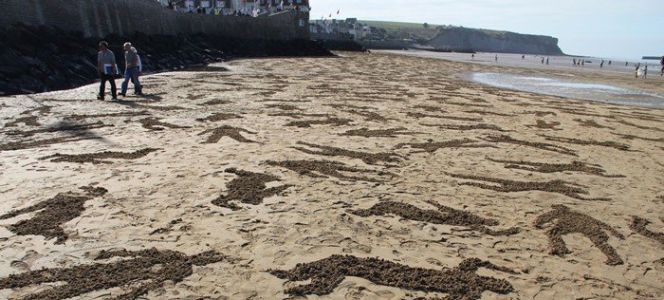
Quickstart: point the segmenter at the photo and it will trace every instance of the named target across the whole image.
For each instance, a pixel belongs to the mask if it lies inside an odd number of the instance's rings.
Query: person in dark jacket
[[[98,100],[104,100],[105,93],[105,89],[106,81],[109,81],[111,88],[112,99],[115,100],[117,99],[115,79],[115,75],[117,74],[117,66],[115,56],[113,52],[108,49],[108,43],[105,41],[101,41],[98,46],[99,46],[99,51],[97,55],[97,67],[100,79],[99,93],[97,97]]]

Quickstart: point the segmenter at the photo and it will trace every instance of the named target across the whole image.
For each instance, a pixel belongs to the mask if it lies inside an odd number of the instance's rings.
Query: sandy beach
[[[97,85],[50,93],[0,98],[0,241],[0,298],[5,299],[285,299],[445,299],[663,299],[664,289],[664,110],[603,104],[490,87],[466,80],[471,72],[504,72],[544,76],[560,76],[664,94],[661,77],[641,81],[620,72],[599,73],[566,69],[531,69],[385,54],[340,53],[337,58],[286,58],[239,60],[198,71],[164,73],[142,77],[147,97],[128,97],[116,102],[94,100]]]

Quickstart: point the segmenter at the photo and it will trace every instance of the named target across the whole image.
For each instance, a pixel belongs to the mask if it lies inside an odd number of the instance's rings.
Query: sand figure
[[[507,135],[493,135],[482,138],[484,141],[498,143],[506,143],[524,146],[528,147],[535,148],[547,151],[555,152],[566,155],[577,156],[576,152],[570,149],[560,146],[552,144],[537,142],[533,142],[522,140],[518,140],[511,137]]]
[[[449,176],[456,178],[477,181],[481,181],[491,183],[464,182],[458,183],[461,185],[473,186],[481,188],[505,193],[509,193],[531,191],[542,191],[564,195],[578,200],[595,201],[608,201],[611,199],[605,198],[585,198],[580,195],[588,195],[588,191],[584,189],[584,186],[574,183],[558,180],[540,182],[536,181],[531,182],[525,181],[515,181],[511,180],[478,176],[455,174],[444,172]]]
[[[368,138],[373,137],[382,137],[395,138],[401,135],[412,135],[419,134],[416,132],[411,132],[406,130],[408,129],[401,127],[398,128],[382,129],[371,130],[367,128],[356,129],[354,130],[349,130],[343,133],[338,134],[344,136],[360,136]]]
[[[460,125],[452,124],[431,125],[427,124],[420,124],[426,126],[430,126],[437,127],[441,129],[451,130],[458,131],[483,130],[497,131],[502,132],[509,131],[503,129],[496,125],[490,124],[478,123],[480,124],[464,124]]]
[[[394,175],[389,173],[351,167],[348,166],[341,162],[321,160],[289,160],[280,162],[272,161],[267,161],[267,165],[282,167],[298,173],[298,174],[316,178],[322,178],[333,177],[347,181],[358,181],[379,182],[384,181],[381,179],[364,176],[352,176],[344,174],[346,173],[374,173],[379,176],[390,175]]]
[[[535,226],[541,229],[547,223],[553,223],[553,226],[547,230],[550,246],[550,254],[561,256],[571,253],[566,246],[562,236],[567,234],[578,233],[582,234],[591,240],[597,248],[605,254],[608,259],[604,262],[608,265],[619,265],[624,263],[612,246],[608,244],[609,235],[605,232],[608,231],[618,239],[624,239],[624,236],[616,230],[605,223],[598,220],[587,215],[574,211],[563,205],[552,205],[553,210],[543,214],[538,217],[535,222]]]
[[[328,117],[325,119],[309,120],[297,121],[293,121],[286,124],[285,126],[293,126],[303,128],[308,128],[312,125],[326,125],[339,126],[348,125],[353,121],[349,119],[344,119],[332,117]]]
[[[197,118],[196,121],[201,122],[208,122],[206,121],[214,122],[223,121],[233,119],[239,119],[243,117],[241,116],[236,114],[226,113],[216,113],[204,118]]]
[[[483,218],[468,212],[441,205],[432,201],[426,202],[438,208],[438,210],[424,210],[412,205],[404,203],[388,201],[376,203],[373,207],[366,209],[354,210],[350,213],[363,217],[374,216],[397,215],[405,219],[424,222],[428,223],[467,227],[475,231],[494,236],[508,235],[512,235],[519,232],[519,228],[511,228],[504,230],[494,231],[486,226],[495,226],[499,224],[497,220]]]
[[[0,144],[0,151],[10,151],[26,149],[41,147],[47,145],[65,143],[85,140],[98,139],[98,137],[92,136],[80,136],[76,136],[68,137],[61,137],[46,139],[31,141],[23,141],[11,142],[4,144]]]
[[[446,119],[460,121],[474,121],[479,122],[484,120],[481,118],[466,117],[454,116],[444,115],[432,114],[428,114],[416,112],[407,112],[406,115],[410,117],[418,119],[425,118],[431,118]]]
[[[384,117],[377,113],[372,111],[368,111],[352,109],[347,109],[349,110],[343,110],[344,112],[361,116],[365,118],[364,120],[370,122],[384,122],[388,121],[388,118]]]
[[[104,164],[112,163],[109,160],[117,159],[132,160],[144,157],[149,154],[162,149],[155,148],[146,148],[133,152],[118,152],[106,151],[97,153],[79,154],[74,155],[57,153],[53,155],[40,158],[43,160],[52,159],[51,162],[66,162],[81,163]]]
[[[664,233],[660,232],[655,232],[647,229],[647,225],[651,222],[646,219],[636,216],[634,216],[630,225],[630,229],[635,232],[658,242],[664,246]]]
[[[263,199],[269,197],[281,194],[284,191],[293,185],[283,185],[271,188],[267,188],[266,183],[280,181],[278,177],[266,174],[256,173],[240,170],[233,168],[229,168],[224,171],[239,176],[226,185],[228,190],[227,195],[223,195],[212,201],[213,204],[222,207],[229,208],[233,210],[239,210],[241,207],[229,202],[236,200],[246,204],[257,205],[263,202]]]
[[[67,116],[66,119],[76,121],[83,120],[91,118],[102,118],[119,117],[123,117],[146,116],[151,114],[147,111],[140,111],[136,112],[130,112],[108,113],[103,114],[83,115],[78,115],[78,114]]]
[[[162,131],[166,129],[167,128],[175,129],[179,129],[190,128],[189,126],[181,126],[168,123],[160,121],[162,119],[158,118],[154,118],[150,117],[152,118],[147,118],[139,120],[139,122],[143,127],[152,131]]]
[[[321,150],[312,150],[302,147],[293,147],[293,148],[305,153],[313,155],[332,156],[341,156],[363,160],[362,161],[367,164],[377,164],[378,162],[395,163],[400,162],[402,158],[399,155],[391,153],[371,153],[347,150],[340,148],[325,146],[302,142],[298,142],[297,144],[306,146],[312,148],[317,148]]]
[[[613,127],[601,125],[594,120],[592,119],[585,120],[581,119],[574,119],[574,121],[578,122],[580,126],[587,127],[600,128],[604,128],[613,130],[614,129]]]
[[[232,101],[220,99],[213,99],[196,105],[201,106],[207,106],[222,105],[234,103]]]
[[[48,239],[56,238],[56,244],[62,244],[68,239],[68,235],[64,231],[61,225],[79,217],[85,208],[85,203],[93,198],[102,196],[107,193],[106,189],[99,187],[81,187],[85,192],[84,194],[78,193],[61,193],[50,199],[25,208],[19,209],[0,216],[0,220],[10,219],[20,215],[37,212],[32,218],[20,221],[16,224],[7,226],[8,229],[18,235],[41,235]]]
[[[248,139],[241,135],[242,131],[243,132],[251,134],[255,134],[257,133],[241,128],[237,128],[225,125],[214,129],[205,130],[197,135],[200,136],[210,133],[212,133],[204,143],[210,144],[213,143],[217,143],[221,138],[225,136],[233,139],[239,142],[244,143],[256,143],[256,142]]]
[[[561,123],[556,121],[553,121],[549,123],[544,120],[537,120],[535,125],[525,125],[530,128],[534,128],[550,130],[563,130],[557,127],[562,124]]]
[[[585,145],[600,146],[612,148],[623,151],[630,151],[630,146],[628,145],[611,141],[605,141],[583,140],[574,138],[556,137],[557,136],[540,135],[549,141],[553,141],[581,145]]]
[[[121,250],[117,251],[102,251],[94,260],[102,260],[116,258],[128,258],[113,262],[74,266],[69,268],[52,268],[11,275],[5,278],[0,278],[0,289],[19,288],[50,283],[65,282],[62,284],[39,290],[20,299],[26,300],[41,299],[55,300],[66,299],[83,295],[90,292],[122,287],[122,292],[113,297],[104,298],[121,300],[137,299],[145,295],[151,290],[159,289],[167,281],[178,283],[193,274],[193,266],[204,266],[222,261],[228,258],[214,251],[208,251],[196,255],[188,256],[181,252],[166,250],[153,249],[134,251]]]
[[[24,117],[21,117],[14,120],[6,123],[4,127],[15,127],[19,124],[22,123],[27,126],[32,126],[34,127],[42,125],[38,122],[38,116],[28,116]]]
[[[286,117],[296,119],[301,119],[306,117],[323,118],[327,118],[331,116],[328,114],[312,114],[308,113],[292,112],[282,112],[280,113],[276,113],[268,114],[268,116],[275,117]]]
[[[300,263],[290,270],[268,270],[269,273],[281,279],[286,279],[290,281],[302,281],[311,280],[310,283],[289,288],[284,292],[288,294],[302,296],[313,294],[318,295],[328,295],[348,276],[359,277],[370,281],[375,284],[428,292],[439,292],[449,294],[445,299],[456,300],[463,300],[480,299],[483,292],[490,291],[500,294],[510,294],[514,289],[508,281],[480,275],[476,273],[479,268],[483,268],[511,273],[516,273],[504,267],[496,266],[489,262],[474,258],[464,260],[455,268],[447,268],[440,270],[411,267],[378,258],[360,258],[353,256],[333,255],[327,258],[308,263]]]
[[[107,127],[113,127],[113,125],[108,125],[101,122],[92,123],[88,124],[74,124],[64,121],[66,122],[60,122],[51,127],[26,131],[10,131],[5,134],[10,135],[20,135],[24,137],[28,137],[32,136],[36,134],[43,133],[66,132],[76,134],[85,134],[86,131],[93,129],[97,129]]]
[[[600,167],[602,166],[595,164],[588,164],[583,162],[575,161],[569,163],[555,164],[523,161],[501,160],[498,159],[486,158],[490,161],[505,164],[505,168],[512,169],[517,169],[535,172],[543,173],[572,172],[579,172],[611,178],[620,178],[625,176],[619,175],[607,175],[605,170]]]
[[[478,144],[478,142],[474,140],[468,139],[464,139],[460,140],[453,140],[441,142],[437,142],[429,141],[425,143],[402,143],[398,144],[394,147],[395,149],[404,148],[406,145],[412,148],[421,149],[421,151],[417,151],[413,153],[421,153],[425,152],[432,153],[440,149],[445,148],[494,148],[496,147],[491,145],[485,144]]]

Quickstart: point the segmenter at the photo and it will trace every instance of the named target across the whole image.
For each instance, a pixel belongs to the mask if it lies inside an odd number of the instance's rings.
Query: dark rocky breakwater
[[[81,33],[69,32],[50,27],[35,27],[18,24],[8,28],[0,29],[0,86],[0,95],[23,94],[68,89],[91,83],[97,79],[96,58],[98,38],[86,38]],[[137,47],[143,63],[144,73],[163,72],[204,65],[214,62],[236,58],[282,56],[331,56],[332,54],[320,43],[307,40],[252,40],[200,34],[183,36],[151,35],[137,33],[131,36],[123,36],[111,35],[104,38],[110,45],[111,50],[116,54],[118,63],[121,69],[124,62],[122,54],[122,44],[126,41],[130,41]]]

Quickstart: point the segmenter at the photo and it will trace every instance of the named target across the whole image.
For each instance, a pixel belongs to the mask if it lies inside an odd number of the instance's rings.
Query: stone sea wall
[[[320,43],[309,40],[308,13],[289,11],[255,18],[251,17],[221,16],[181,13],[166,9],[153,0],[0,0],[0,95],[6,95],[30,93],[67,89],[94,82],[98,77],[96,66],[97,43],[101,39],[107,40],[115,53],[119,67],[123,70],[122,42],[130,41],[135,45],[141,56],[144,73],[168,71],[200,66],[217,61],[243,57],[296,56],[328,56],[332,54]]]
[[[86,37],[104,37],[110,34],[127,36],[138,32],[149,35],[206,34],[219,35],[234,38],[280,40],[309,39],[309,13],[288,11],[277,14],[255,18],[247,17],[205,15],[174,12],[164,8],[154,0],[2,0],[0,10],[0,29],[19,23],[35,26],[51,26],[68,31],[79,31]]]

